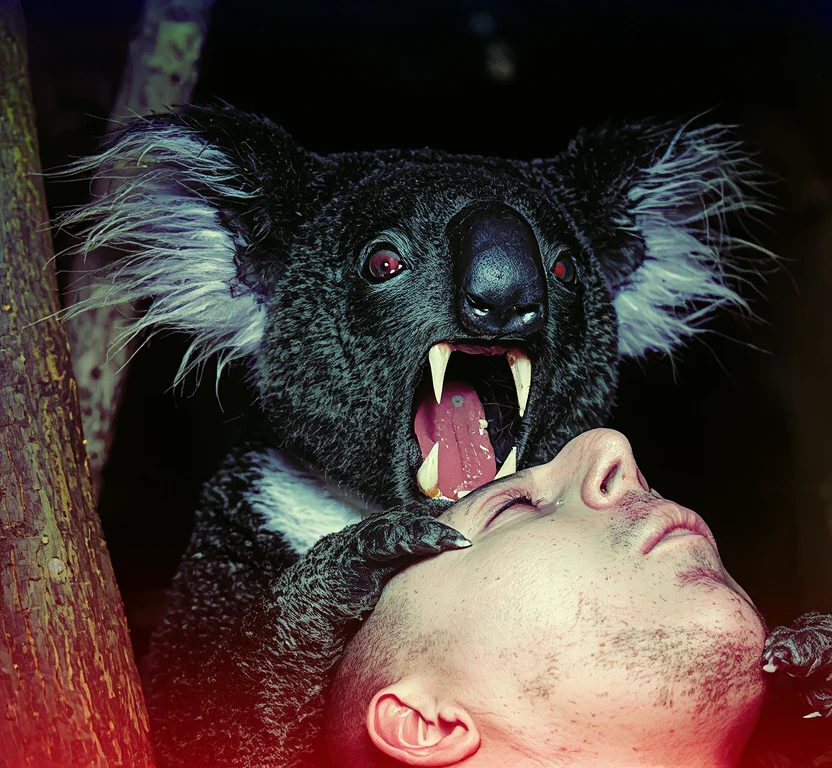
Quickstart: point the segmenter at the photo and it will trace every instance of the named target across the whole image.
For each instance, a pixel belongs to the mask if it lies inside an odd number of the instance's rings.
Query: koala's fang
[[[516,347],[440,342],[432,346],[428,355],[430,384],[428,388],[427,375],[418,389],[414,407],[414,432],[418,441],[423,462],[415,478],[419,489],[427,497],[455,500],[496,478],[498,462],[505,470],[507,456],[517,457],[514,438],[518,431],[517,418],[524,415],[531,385],[532,363],[525,351]],[[444,381],[452,359],[447,389]],[[514,393],[508,385],[509,372],[514,385]],[[510,402],[512,395],[516,397],[516,405]],[[489,360],[476,360],[486,356]]]

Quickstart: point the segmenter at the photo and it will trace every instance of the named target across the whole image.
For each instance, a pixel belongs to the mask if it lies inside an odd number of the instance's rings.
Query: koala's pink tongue
[[[444,381],[441,403],[437,404],[431,388],[421,390],[415,414],[414,429],[424,461],[435,444],[439,442],[438,485],[441,496],[456,500],[458,491],[470,491],[494,479],[496,472],[496,462],[486,426],[483,406],[473,387],[464,381]]]

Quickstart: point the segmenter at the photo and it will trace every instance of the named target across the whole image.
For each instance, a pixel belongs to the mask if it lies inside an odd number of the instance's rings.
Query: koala
[[[748,243],[727,233],[726,217],[766,211],[759,168],[725,126],[651,122],[610,125],[581,133],[557,156],[526,161],[452,154],[428,149],[351,152],[322,156],[303,150],[283,129],[263,118],[217,104],[136,120],[74,170],[119,180],[105,196],[70,214],[66,223],[80,231],[83,251],[107,245],[126,252],[103,276],[98,294],[71,311],[150,299],[145,313],[125,331],[125,339],[174,329],[192,337],[176,381],[217,355],[220,369],[243,361],[259,397],[248,436],[204,488],[190,543],[171,587],[169,609],[152,642],[147,679],[148,700],[160,764],[302,765],[315,732],[298,735],[294,721],[312,722],[347,630],[368,610],[385,578],[411,559],[466,544],[432,517],[466,493],[505,474],[550,460],[571,437],[604,423],[613,407],[620,359],[670,353],[700,332],[709,314],[720,307],[746,308],[735,286],[758,258],[740,254]],[[255,745],[261,758],[241,757],[240,743]],[[309,602],[326,607],[314,618]]]

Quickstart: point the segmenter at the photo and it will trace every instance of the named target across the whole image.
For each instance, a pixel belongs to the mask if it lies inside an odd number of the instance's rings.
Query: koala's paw
[[[767,638],[763,655],[765,671],[771,673],[784,673],[794,679],[796,687],[811,709],[809,717],[832,716],[832,616],[812,612],[800,617],[791,627],[776,627]]]
[[[374,608],[387,581],[399,571],[421,558],[470,546],[470,541],[457,531],[429,516],[417,515],[410,511],[400,509],[375,514],[342,532],[344,547],[339,556],[339,565],[335,571],[329,569],[327,580],[330,589],[340,589],[341,611],[346,615],[361,617]]]
[[[363,558],[377,562],[387,562],[412,556],[427,556],[470,546],[470,541],[456,530],[428,516],[415,516],[411,513],[397,512],[370,518],[361,524],[355,542],[357,554]]]
[[[387,581],[398,572],[420,558],[470,546],[470,542],[460,533],[429,516],[419,515],[405,509],[396,509],[372,514],[360,522],[328,535],[315,544],[302,559],[282,575],[277,590],[283,600],[295,600],[300,605],[317,605],[323,613],[339,622],[362,617],[375,606]]]

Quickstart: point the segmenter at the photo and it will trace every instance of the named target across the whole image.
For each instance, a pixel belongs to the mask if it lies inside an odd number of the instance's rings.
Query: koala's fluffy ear
[[[90,308],[154,299],[144,315],[124,331],[124,343],[144,331],[175,330],[186,332],[194,338],[175,380],[218,352],[221,366],[255,351],[264,332],[266,298],[301,218],[315,166],[325,161],[300,149],[281,128],[261,118],[225,107],[187,107],[183,112],[137,119],[113,136],[101,153],[74,163],[67,173],[88,173],[93,177],[92,189],[100,195],[87,205],[66,215],[60,223],[82,237],[78,250],[84,253],[103,247],[126,251],[107,271],[94,295],[69,309],[69,317]]]
[[[725,217],[729,214],[753,214],[770,210],[760,190],[765,175],[725,125],[711,125],[695,128],[687,124],[637,124],[608,126],[594,132],[582,132],[559,157],[534,162],[570,212],[600,262],[615,305],[619,324],[619,353],[637,357],[651,351],[668,353],[700,330],[701,321],[720,305],[747,306],[735,289],[745,273],[759,271],[749,260],[740,261],[734,252],[749,246],[765,253],[761,247],[726,232]]]

